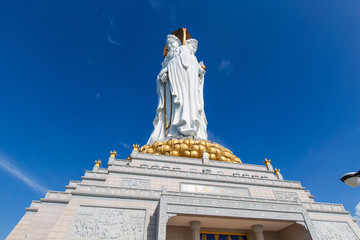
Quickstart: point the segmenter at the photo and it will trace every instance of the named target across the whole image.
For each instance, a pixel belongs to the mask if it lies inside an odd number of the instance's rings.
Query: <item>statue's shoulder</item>
[[[195,39],[191,38],[191,39],[186,40],[186,44],[190,44],[196,46],[197,48],[198,44],[198,41]]]
[[[196,53],[198,46],[198,41],[195,39],[191,39],[193,38],[186,40],[186,45],[192,52],[194,54]]]
[[[188,44],[196,44],[197,46],[198,42],[196,39],[190,38],[192,39],[187,39],[186,42]]]

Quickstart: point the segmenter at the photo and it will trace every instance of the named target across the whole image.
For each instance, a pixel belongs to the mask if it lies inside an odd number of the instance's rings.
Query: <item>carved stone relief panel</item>
[[[280,200],[291,201],[297,201],[297,199],[299,199],[297,194],[294,192],[275,191],[273,191],[274,194],[276,199]]]
[[[128,188],[143,189],[150,189],[150,180],[139,179],[131,178],[122,178],[120,183],[120,187]]]
[[[144,235],[145,213],[146,214],[145,210],[126,209],[102,207],[80,206],[77,210],[69,230],[67,239],[72,240],[88,239],[117,240],[142,240]]]
[[[319,240],[359,240],[359,239],[351,228],[348,223],[344,222],[340,222],[318,221],[312,221],[314,225],[317,234],[319,238]]]

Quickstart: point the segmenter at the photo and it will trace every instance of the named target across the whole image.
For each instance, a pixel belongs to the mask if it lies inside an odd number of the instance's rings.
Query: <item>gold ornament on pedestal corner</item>
[[[183,140],[175,139],[171,139],[165,142],[161,141],[157,141],[151,145],[145,145],[138,149],[140,153],[145,153],[158,155],[175,156],[179,157],[196,158],[202,158],[204,151],[208,155],[210,160],[238,163],[242,163],[240,159],[236,156],[229,150],[216,143],[211,143],[205,140],[196,140],[189,138]]]

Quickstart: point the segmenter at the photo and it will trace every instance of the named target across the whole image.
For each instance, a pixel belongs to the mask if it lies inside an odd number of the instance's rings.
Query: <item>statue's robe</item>
[[[154,129],[147,144],[150,144],[159,141],[165,141],[171,138],[180,138],[193,137],[199,139],[207,139],[206,127],[207,123],[204,110],[203,93],[203,76],[205,72],[201,67],[196,58],[195,53],[197,49],[197,42],[194,38],[186,40],[186,44],[182,46],[179,39],[172,35],[168,35],[167,44],[168,52],[162,65],[162,70],[158,76],[157,81],[158,105],[154,122]],[[167,82],[166,84],[161,80],[165,71],[167,75]],[[166,124],[165,121],[165,107],[166,109]]]

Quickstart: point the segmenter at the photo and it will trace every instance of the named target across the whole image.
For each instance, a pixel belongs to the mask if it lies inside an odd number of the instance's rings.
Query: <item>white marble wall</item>
[[[345,237],[351,240],[360,240],[360,230],[352,220],[347,212],[339,205],[323,204],[315,203],[310,193],[303,188],[299,182],[277,180],[274,174],[263,165],[256,165],[238,164],[214,161],[204,164],[201,159],[183,159],[147,154],[140,154],[131,162],[112,159],[108,169],[102,168],[86,172],[81,181],[71,181],[66,188],[66,192],[49,192],[41,202],[33,203],[7,239],[48,239],[53,240],[68,239],[72,240],[91,239],[95,235],[97,239],[140,239],[155,240],[157,227],[157,209],[162,192],[173,193],[181,193],[180,184],[202,185],[209,188],[214,187],[218,190],[213,192],[198,190],[191,192],[187,191],[182,193],[195,197],[211,196],[220,200],[241,197],[235,194],[230,197],[227,190],[232,191],[238,189],[250,193],[243,196],[251,199],[260,206],[267,201],[278,205],[290,203],[300,206],[307,210],[315,228],[320,240],[325,238],[338,240],[338,236]],[[300,225],[295,225],[277,232],[264,231],[265,240],[283,240],[287,239],[298,240],[307,240],[307,230]],[[191,235],[190,228],[168,226],[167,239],[190,239]],[[129,216],[128,225],[118,222],[121,214]],[[340,232],[331,237],[328,228],[336,229]],[[129,233],[124,235],[111,227],[118,229],[123,228]],[[249,239],[253,239],[252,233],[249,229]],[[140,218],[130,220],[133,215]],[[144,237],[139,237],[139,230]],[[141,221],[143,228],[139,228]]]

